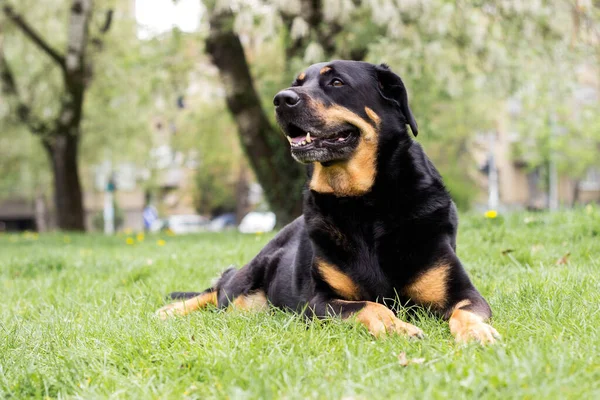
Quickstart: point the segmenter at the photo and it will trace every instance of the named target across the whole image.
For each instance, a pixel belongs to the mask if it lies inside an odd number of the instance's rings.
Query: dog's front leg
[[[494,343],[499,336],[498,332],[486,322],[491,316],[491,310],[487,302],[474,286],[450,244],[438,250],[439,256],[431,267],[424,272],[404,290],[405,294],[418,304],[430,307],[449,321],[450,330],[457,342],[477,341],[484,345]]]
[[[411,324],[398,319],[394,313],[388,308],[381,304],[369,301],[351,301],[336,299],[325,299],[317,296],[311,302],[307,311],[307,315],[321,318],[335,316],[341,317],[346,320],[354,318],[366,327],[373,336],[378,337],[393,333],[403,334],[412,337],[422,338],[423,334],[422,330]]]

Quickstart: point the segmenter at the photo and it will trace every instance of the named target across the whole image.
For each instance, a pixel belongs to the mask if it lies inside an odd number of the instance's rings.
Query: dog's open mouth
[[[322,132],[312,132],[309,130],[305,130],[293,124],[288,124],[286,131],[286,135],[293,152],[322,148],[336,148],[348,146],[353,143],[360,135],[358,128],[349,125],[335,131],[326,133]]]

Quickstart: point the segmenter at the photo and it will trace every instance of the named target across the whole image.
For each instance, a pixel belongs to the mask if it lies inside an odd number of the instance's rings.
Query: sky
[[[173,0],[135,0],[135,9],[136,19],[139,25],[138,36],[141,39],[146,39],[169,30],[176,26],[183,31],[190,32],[197,30],[199,23],[201,9],[199,0],[178,0],[175,5]]]

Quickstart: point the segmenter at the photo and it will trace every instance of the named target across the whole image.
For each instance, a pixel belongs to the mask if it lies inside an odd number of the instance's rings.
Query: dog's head
[[[363,62],[351,61],[334,61],[312,65],[299,75],[291,87],[279,92],[274,98],[277,120],[290,143],[292,155],[297,161],[304,163],[319,163],[325,167],[341,162],[347,162],[365,152],[364,147],[376,148],[382,134],[406,135],[406,124],[410,125],[413,135],[417,135],[417,125],[408,104],[407,93],[401,78],[390,70],[386,65],[375,65]]]

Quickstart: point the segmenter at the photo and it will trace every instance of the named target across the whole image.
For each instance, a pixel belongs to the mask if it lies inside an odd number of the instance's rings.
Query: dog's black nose
[[[281,105],[288,107],[294,107],[300,102],[300,98],[297,93],[291,90],[283,90],[274,97],[273,103],[277,108]]]

